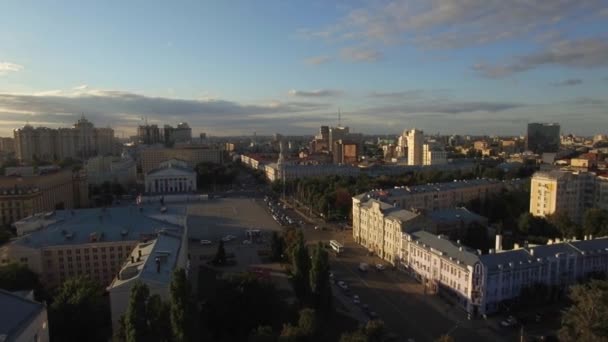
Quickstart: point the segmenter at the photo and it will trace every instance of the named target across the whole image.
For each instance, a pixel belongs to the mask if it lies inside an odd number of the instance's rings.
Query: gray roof
[[[465,223],[486,221],[486,218],[470,211],[465,208],[449,208],[445,209],[440,209],[429,212],[426,215],[428,218],[437,223],[451,223],[455,222],[464,221]]]
[[[531,246],[526,248],[531,255],[535,258],[554,258],[558,254],[563,254],[567,255],[571,254],[578,253],[578,251],[568,243],[555,243],[557,244]]]
[[[372,199],[362,203],[362,207],[371,208],[374,203],[378,203],[385,217],[391,217],[399,219],[405,222],[410,220],[419,216],[417,213],[394,206],[384,202]]]
[[[11,341],[18,336],[18,334],[30,324],[45,307],[41,304],[30,300],[13,293],[0,289],[0,336],[5,335],[6,337],[5,341]]]
[[[463,245],[460,245],[450,240],[446,237],[441,235],[437,235],[424,231],[416,231],[410,234],[414,241],[418,241],[420,244],[424,244],[427,248],[431,248],[435,250],[443,253],[442,256],[448,258],[453,258],[454,260],[458,260],[465,265],[472,266],[480,260],[480,256],[473,250]]]
[[[185,207],[166,205],[167,211],[161,214],[160,205],[147,205],[142,207],[142,212],[135,206],[104,208],[98,208],[56,211],[53,218],[56,222],[50,223],[47,227],[24,236],[12,242],[17,244],[35,248],[41,248],[52,246],[89,243],[92,235],[97,234],[100,238],[98,242],[127,240],[141,240],[142,235],[153,234],[163,229],[181,229],[181,225],[177,225],[175,217],[186,217]]]
[[[497,269],[499,265],[503,265],[505,267],[509,266],[509,263],[513,263],[514,266],[526,263],[526,264],[533,260],[527,250],[522,249],[513,250],[503,251],[496,253],[491,254],[487,254],[480,256],[480,260],[488,270]]]
[[[575,241],[571,241],[570,244],[579,251],[589,253],[593,252],[604,251],[608,249],[608,237],[602,237],[597,239],[589,240]]]
[[[173,165],[173,164],[169,167],[159,167],[151,170],[146,173],[146,175],[150,175],[164,171],[169,170],[174,170],[183,172],[191,174],[195,174],[196,172],[190,168],[188,167],[184,167],[177,165]]]

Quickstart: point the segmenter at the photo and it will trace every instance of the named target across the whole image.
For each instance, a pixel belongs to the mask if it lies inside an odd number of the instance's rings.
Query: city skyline
[[[192,126],[194,135],[203,132],[213,135],[315,134],[320,125],[337,125],[337,112],[342,111],[342,123],[354,131],[368,134],[395,133],[407,128],[421,128],[427,133],[525,135],[527,122],[560,122],[563,134],[591,135],[605,132],[608,85],[608,4],[601,0],[568,1],[527,4],[516,1],[409,1],[354,1],[291,3],[276,1],[260,3],[211,3],[151,4],[144,2],[102,4],[13,2],[3,5],[0,20],[4,25],[0,39],[0,136],[12,136],[12,130],[26,124],[56,128],[71,126],[83,114],[98,127],[112,126],[118,136],[133,135],[144,117],[152,125],[186,121]]]

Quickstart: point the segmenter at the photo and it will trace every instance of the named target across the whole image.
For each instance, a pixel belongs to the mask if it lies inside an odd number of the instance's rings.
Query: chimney
[[[560,238],[556,238],[555,241],[555,243],[560,243]]]
[[[158,257],[155,258],[156,266],[157,273],[160,273],[160,264],[161,266],[160,258]]]
[[[584,235],[584,239],[585,241],[588,240],[588,236],[586,235]]]
[[[461,244],[461,240],[458,239],[456,242],[459,246]]]
[[[534,256],[534,249],[530,249],[530,255],[533,256]]]
[[[502,235],[500,234],[496,234],[495,241],[495,248],[496,252],[502,251],[503,247],[502,246]]]
[[[493,249],[489,249],[489,254],[495,254],[495,250]]]
[[[593,235],[590,234],[588,239],[591,240],[593,240]]]
[[[518,243],[514,243],[514,245],[513,249],[516,250],[520,248],[520,247]]]

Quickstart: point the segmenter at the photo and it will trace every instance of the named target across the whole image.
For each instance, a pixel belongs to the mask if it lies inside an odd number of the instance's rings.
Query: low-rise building
[[[187,253],[182,247],[182,235],[165,232],[159,234],[155,239],[137,244],[132,250],[119,272],[107,289],[110,297],[112,324],[114,331],[119,327],[121,316],[126,312],[129,301],[131,289],[137,281],[147,285],[151,295],[159,295],[162,300],[168,301],[171,295],[169,290],[173,272],[178,268],[183,268],[188,271]]]
[[[197,187],[197,175],[195,171],[188,167],[187,163],[180,160],[173,159],[161,163],[158,168],[151,170],[145,174],[145,189],[146,193],[183,193],[196,191]]]
[[[0,289],[0,321],[0,341],[5,342],[27,342],[31,341],[40,342],[49,342],[49,331],[46,305],[37,302],[30,298],[17,293],[13,293]]]
[[[108,286],[134,248],[138,243],[153,240],[162,230],[183,234],[185,241],[185,211],[183,207],[168,205],[162,208],[157,203],[138,207],[136,206],[55,211],[46,215],[40,215],[15,224],[26,234],[0,247],[0,266],[13,262],[25,264],[40,277],[42,283],[51,288],[60,284],[68,278],[83,274],[87,274],[103,286]]]

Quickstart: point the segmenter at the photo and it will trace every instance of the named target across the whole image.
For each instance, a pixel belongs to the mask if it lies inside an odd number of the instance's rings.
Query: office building
[[[161,163],[158,168],[148,171],[145,175],[145,189],[146,193],[151,193],[162,194],[192,192],[197,190],[197,174],[193,169],[189,168],[187,163],[180,160],[172,159]]]
[[[137,170],[135,161],[127,155],[119,156],[99,156],[88,159],[85,165],[89,184],[97,185],[101,185],[106,182],[113,183],[117,183],[121,185],[125,188],[133,187],[136,183]]]
[[[162,231],[183,236],[182,243],[187,245],[185,231],[185,208],[169,205],[162,207],[156,203],[137,207],[133,206],[123,207],[62,210],[27,218],[15,224],[19,230],[27,234],[0,247],[0,266],[13,262],[25,264],[30,269],[39,275],[41,282],[51,289],[69,278],[79,275],[87,275],[104,287],[109,285],[131,254],[134,247],[140,243],[154,240]]]
[[[170,145],[177,143],[184,143],[191,142],[192,138],[192,130],[186,122],[180,122],[177,127],[173,127],[169,125],[165,125],[163,130],[165,143]]]
[[[15,152],[15,149],[14,138],[6,137],[0,137],[0,153],[3,153],[10,154]]]
[[[76,122],[72,128],[65,128],[53,129],[42,127],[34,128],[28,124],[21,128],[14,130],[14,141],[16,156],[21,162],[29,163],[36,159],[49,161],[70,158],[85,160],[90,156],[112,154],[115,150],[115,144],[114,131],[110,128],[96,128],[84,116]]]
[[[353,142],[343,140],[339,140],[334,142],[333,153],[333,160],[334,164],[343,164],[350,165],[358,163],[359,145]]]
[[[78,171],[41,168],[38,173],[28,172],[22,176],[0,176],[0,222],[10,224],[22,218],[41,212],[46,212],[58,209],[68,209],[88,207],[88,189],[86,172],[82,170]]]
[[[0,329],[0,341],[5,342],[49,342],[49,332],[48,319],[46,305],[33,300],[33,295],[31,291],[26,295],[16,292],[10,292],[0,289]]]
[[[138,143],[143,144],[151,145],[160,143],[164,143],[164,136],[161,135],[161,131],[157,125],[151,125],[145,124],[147,125],[142,125],[138,126],[137,131],[137,135]]]
[[[223,163],[223,151],[220,149],[201,147],[181,147],[179,148],[151,148],[143,149],[140,153],[140,159],[143,173],[145,174],[151,170],[159,167],[162,162],[172,159],[184,160],[190,168],[194,169],[200,162],[209,162],[219,164]]]
[[[527,129],[526,149],[537,154],[548,153],[556,153],[559,151],[560,143],[560,125],[556,123],[529,123]]]
[[[546,172],[536,172],[531,179],[530,204],[530,213],[535,216],[544,217],[555,214],[566,214],[573,222],[581,223],[586,209],[593,207],[596,201],[595,174],[586,172],[571,172],[554,170]]]
[[[423,145],[424,139],[423,132],[419,130],[413,129],[407,132],[407,154],[408,158],[407,161],[408,165],[423,165]]]
[[[340,126],[336,127],[333,127],[329,128],[328,139],[328,145],[329,151],[333,151],[334,143],[339,140],[346,139],[348,138],[349,134],[349,127],[345,127]],[[321,134],[323,133],[322,131]]]
[[[114,332],[119,328],[121,317],[126,313],[132,288],[135,283],[142,283],[147,286],[151,295],[159,295],[163,301],[170,301],[170,286],[174,269],[181,268],[188,270],[188,254],[182,243],[182,235],[168,232],[163,232],[158,234],[156,238],[145,242],[140,242],[131,250],[130,254],[126,254],[126,260],[111,283],[107,288],[110,299],[112,325]]]

